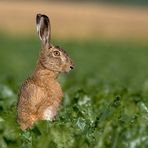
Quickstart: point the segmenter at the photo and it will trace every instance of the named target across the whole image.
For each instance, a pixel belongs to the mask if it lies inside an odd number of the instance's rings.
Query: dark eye
[[[53,52],[54,56],[60,56],[60,52],[59,51],[55,51]]]

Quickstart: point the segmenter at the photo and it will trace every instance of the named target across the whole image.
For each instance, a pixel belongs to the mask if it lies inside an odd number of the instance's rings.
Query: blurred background
[[[118,1],[114,0],[108,2],[104,0],[105,3],[98,1],[85,1],[81,0],[77,1],[46,1],[19,1],[1,1],[0,8],[1,11],[0,16],[2,19],[0,25],[1,31],[2,31],[8,34],[15,35],[23,35],[21,34],[30,35],[35,35],[35,17],[37,13],[44,13],[50,16],[51,21],[52,25],[53,37],[62,38],[66,38],[87,39],[103,38],[108,39],[117,39],[122,38],[129,39],[127,38],[136,39],[147,39],[148,37],[147,24],[148,26],[148,14],[147,7],[142,5],[144,2],[148,2],[143,0],[139,1],[141,5],[136,5],[137,1],[132,0],[126,2],[131,4],[127,5],[125,0],[123,5],[120,4],[123,0]]]
[[[148,135],[146,131],[148,130],[148,76],[148,0],[71,0],[67,1],[45,0],[18,0],[1,0],[0,3],[0,112],[0,144],[3,147],[18,147],[23,143],[22,147],[33,146],[37,144],[41,147],[43,143],[47,147],[115,147],[129,147],[133,148],[140,147],[142,142],[143,148],[148,147]],[[16,122],[16,104],[18,91],[22,83],[32,72],[36,64],[40,48],[40,42],[36,30],[35,18],[37,13],[43,13],[50,17],[52,33],[52,43],[65,49],[71,56],[75,64],[75,70],[71,71],[68,75],[62,75],[59,80],[65,93],[65,97],[63,102],[61,111],[55,123],[50,125],[51,129],[46,130],[44,123],[40,123],[36,125],[34,130],[26,133],[21,133]]]
[[[74,57],[79,70],[77,72],[81,71],[85,73],[81,66],[86,66],[86,73],[90,73],[94,74],[94,69],[99,72],[103,71],[98,67],[99,62],[103,69],[109,65],[111,65],[115,68],[120,63],[116,62],[112,64],[113,60],[108,61],[107,65],[101,64],[102,58],[101,52],[107,52],[105,56],[111,58],[110,56],[115,54],[115,58],[119,57],[113,52],[124,52],[128,50],[127,55],[132,49],[121,49],[120,43],[122,42],[124,47],[131,48],[126,44],[132,43],[136,47],[141,44],[146,44],[148,39],[148,16],[147,1],[142,0],[132,1],[118,1],[114,0],[110,1],[82,1],[41,1],[7,1],[0,1],[0,19],[1,17],[0,26],[1,37],[0,56],[1,56],[0,67],[1,75],[16,75],[18,79],[23,79],[26,74],[29,74],[35,65],[35,62],[37,58],[40,46],[40,42],[36,33],[35,18],[37,13],[45,13],[50,17],[51,21],[53,43],[61,45],[69,44],[62,48],[66,48]],[[135,53],[131,53],[134,58],[138,58],[140,60],[145,60],[134,56]],[[130,63],[132,61],[122,60],[124,62]],[[110,46],[115,46],[109,44],[114,44],[118,47],[108,47]],[[135,63],[136,67],[141,63]],[[108,46],[106,47],[97,47],[99,46]],[[137,52],[141,52],[139,48]],[[121,68],[120,72],[124,72]],[[86,55],[88,51],[88,58]],[[90,66],[87,66],[89,62]],[[124,71],[126,71],[126,66]]]

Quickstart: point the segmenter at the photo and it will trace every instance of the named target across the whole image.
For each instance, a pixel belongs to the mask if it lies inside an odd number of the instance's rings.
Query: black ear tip
[[[42,14],[37,14],[36,16],[37,20],[39,18],[41,18]]]
[[[44,18],[45,21],[49,22],[49,19],[47,15],[43,14],[40,14],[40,13],[36,15],[36,22],[38,23],[40,21],[41,17]]]
[[[38,17],[41,18],[39,17],[48,18],[48,16],[47,15],[38,13],[36,16],[37,17]]]
[[[40,16],[43,17],[48,23],[49,21],[49,20],[48,16],[43,14],[43,15]]]
[[[40,16],[43,15],[39,13],[35,16]]]
[[[36,17],[36,22],[38,25],[41,17],[41,14],[37,14]]]

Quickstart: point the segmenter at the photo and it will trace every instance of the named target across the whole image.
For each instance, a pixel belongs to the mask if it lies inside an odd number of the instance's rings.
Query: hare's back
[[[20,90],[20,92],[18,96],[18,99],[17,108],[20,109],[22,108],[24,110],[29,108],[33,108],[38,104],[42,101],[41,100],[47,96],[44,90],[40,87],[34,82],[30,79],[30,78],[26,80],[22,86]]]

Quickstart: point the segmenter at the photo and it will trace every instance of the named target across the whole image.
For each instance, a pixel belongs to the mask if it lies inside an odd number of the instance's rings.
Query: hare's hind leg
[[[18,122],[22,130],[24,130],[31,127],[33,124],[37,119],[37,117],[35,111],[31,109],[31,107],[27,105],[23,106],[22,108],[21,104],[18,108],[17,122]]]
[[[24,113],[26,112],[21,112],[21,115],[20,113],[17,120],[19,124],[21,129],[24,130],[31,127],[37,119],[36,116],[37,115],[32,114]]]

